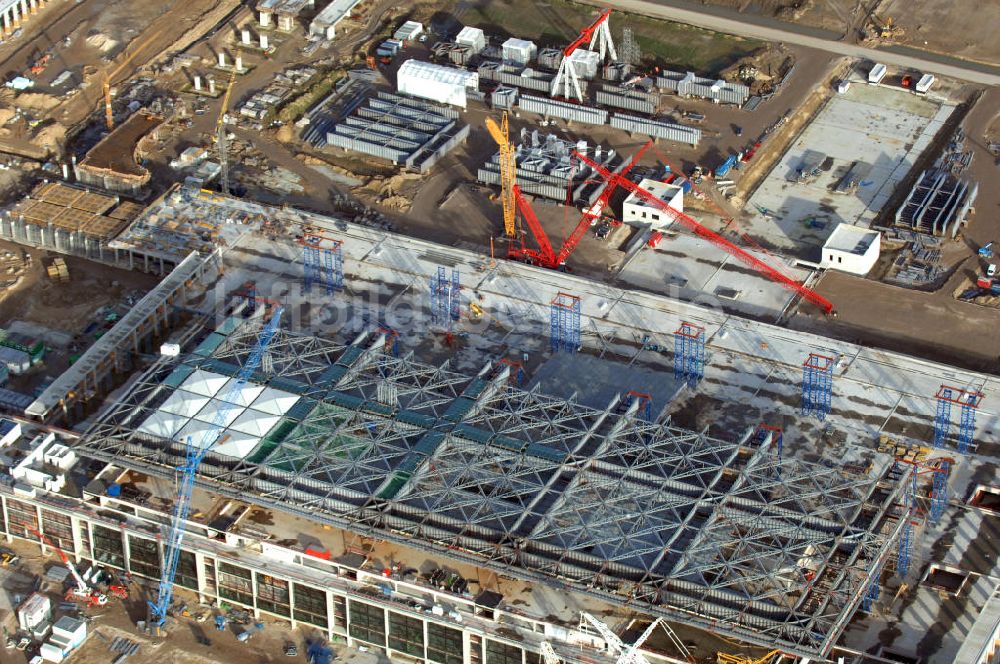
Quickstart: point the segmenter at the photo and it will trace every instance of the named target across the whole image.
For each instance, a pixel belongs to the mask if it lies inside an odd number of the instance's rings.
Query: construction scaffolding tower
[[[563,350],[570,352],[575,352],[580,348],[581,332],[581,299],[575,295],[559,292],[551,302],[551,318],[550,345],[552,352]]]
[[[917,468],[914,464],[913,470],[904,499],[902,519],[903,527],[899,538],[896,569],[898,576],[904,578],[909,568],[911,544],[912,540],[912,531],[917,511],[918,479]],[[893,463],[892,470],[892,475],[898,477],[902,472],[902,467],[898,461]]]
[[[683,322],[674,334],[674,377],[679,380],[686,380],[689,386],[694,388],[704,375],[705,339],[706,339],[705,328],[688,322]]]
[[[342,242],[326,236],[314,233],[306,235],[299,241],[303,248],[303,284],[305,293],[310,293],[313,283],[318,281],[324,283],[327,295],[331,295],[343,287],[343,267]]]
[[[942,459],[938,461],[938,466],[933,472],[933,489],[931,499],[930,514],[932,523],[937,524],[946,509],[948,501],[948,483],[951,466],[951,460],[947,459]]]
[[[460,274],[458,270],[453,270],[449,281],[444,267],[439,266],[436,273],[430,280],[429,289],[430,293],[432,322],[437,325],[446,326],[449,330],[452,322],[460,320]]]
[[[625,396],[625,401],[626,407],[631,407],[633,401],[638,400],[638,411],[646,421],[652,421],[652,397],[650,394],[638,392],[633,390],[627,392]]]
[[[758,446],[762,445],[768,442],[768,438],[770,438],[770,447],[775,450],[776,466],[775,465],[776,476],[780,477],[781,471],[781,462],[783,447],[783,430],[779,427],[772,426],[760,423],[757,428],[757,442]]]
[[[963,454],[967,453],[973,442],[975,431],[975,420],[977,411],[984,395],[979,392],[972,393],[966,392],[963,397],[958,445],[958,452]]]
[[[878,565],[862,601],[862,610],[866,613],[871,613],[872,606],[875,600],[877,600],[880,594],[881,565]]]
[[[944,447],[947,443],[951,428],[951,410],[953,403],[961,406],[961,414],[959,434],[957,444],[957,450],[963,454],[968,452],[974,439],[976,413],[984,397],[983,393],[976,391],[970,391],[942,384],[935,396],[937,403],[934,425],[933,447],[937,448]]]
[[[832,384],[833,370],[835,362],[832,358],[814,353],[811,353],[803,365],[803,377],[801,413],[805,416],[815,415],[819,420],[824,420],[830,410],[832,395]]]

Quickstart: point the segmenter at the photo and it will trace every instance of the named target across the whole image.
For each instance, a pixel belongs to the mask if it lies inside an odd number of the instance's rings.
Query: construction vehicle
[[[265,626],[263,622],[258,622],[237,635],[237,640],[242,643],[246,642],[255,634],[263,630]]]
[[[875,37],[884,41],[891,41],[900,38],[905,35],[905,31],[901,28],[895,25],[892,17],[888,17],[884,19],[873,13],[870,18],[871,30]]]
[[[227,623],[227,619],[225,615],[219,615],[215,616],[215,627],[217,631],[224,631],[226,627]]]
[[[74,579],[75,586],[66,593],[65,597],[66,601],[81,601],[86,602],[88,606],[101,606],[107,604],[108,599],[104,594],[94,591],[79,573],[75,566],[65,553],[42,533],[34,528],[27,528],[45,544],[55,550]]]
[[[179,488],[174,501],[174,508],[164,558],[163,569],[155,602],[150,602],[150,625],[158,635],[166,621],[173,597],[174,583],[187,521],[190,511],[192,494],[197,470],[205,456],[220,442],[227,420],[228,414],[239,400],[239,396],[249,380],[260,365],[267,349],[278,330],[283,310],[278,303],[257,297],[257,302],[261,302],[270,307],[270,313],[266,308],[262,313],[262,321],[270,314],[270,319],[265,323],[257,340],[223,400],[223,406],[219,408],[210,426],[201,433],[197,442],[189,435],[186,440],[185,463],[180,467],[181,473]]]
[[[102,86],[105,108],[105,120],[108,131],[114,130],[114,122],[112,106],[111,82],[138,54],[141,50],[159,36],[161,30],[158,30],[134,47],[131,54],[125,58],[113,72],[104,72],[102,80]]]
[[[618,56],[613,43],[608,20],[612,10],[608,8],[603,10],[591,25],[583,29],[577,39],[563,49],[563,57],[552,85],[551,92],[551,97],[562,97],[570,101],[584,102],[584,96],[579,77],[570,58],[576,50],[589,42],[588,50],[593,51],[596,43],[599,51],[602,64],[608,54],[614,62],[618,62]]]
[[[0,566],[5,567],[16,565],[20,559],[18,555],[11,549],[4,547],[0,547]]]
[[[979,257],[987,259],[992,258],[993,256],[992,246],[993,242],[991,241],[981,247],[978,251]]]
[[[692,664],[696,661],[689,650],[670,627],[660,618],[656,618],[645,630],[633,644],[627,645],[604,623],[587,612],[581,612],[581,627],[585,622],[590,624],[605,641],[609,649],[619,654],[616,664],[649,664],[645,657],[638,650],[658,627],[662,628],[666,635],[685,661]]]
[[[781,653],[779,650],[773,650],[758,658],[755,658],[729,654],[721,652],[717,652],[717,664],[773,664],[776,656],[780,657]]]

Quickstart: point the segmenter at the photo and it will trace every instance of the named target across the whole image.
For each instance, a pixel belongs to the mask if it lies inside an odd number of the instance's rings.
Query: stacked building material
[[[683,125],[648,119],[621,113],[613,113],[610,122],[610,126],[633,133],[645,134],[653,138],[661,138],[697,146],[701,137],[701,133],[699,129]]]

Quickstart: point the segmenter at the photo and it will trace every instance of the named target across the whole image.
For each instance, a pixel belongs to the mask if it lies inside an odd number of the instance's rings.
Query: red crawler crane
[[[658,197],[618,174],[613,173],[601,165],[584,155],[574,151],[573,156],[607,179],[610,184],[619,184],[681,223],[697,235],[711,242],[765,276],[817,306],[826,314],[830,314],[834,311],[833,304],[811,289],[781,272],[683,213],[676,210]],[[603,195],[610,196],[609,187],[605,189]]]

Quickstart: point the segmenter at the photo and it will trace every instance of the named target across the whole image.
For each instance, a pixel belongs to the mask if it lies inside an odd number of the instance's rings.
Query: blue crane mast
[[[165,559],[156,602],[150,602],[151,616],[151,626],[158,631],[164,625],[172,599],[175,578],[185,531],[184,526],[190,511],[190,503],[197,470],[204,458],[217,444],[224,429],[229,410],[234,407],[235,398],[246,384],[261,363],[264,353],[278,330],[283,307],[275,305],[271,317],[262,330],[249,356],[239,372],[236,381],[222,398],[223,402],[209,428],[204,431],[196,443],[190,436],[186,439],[185,463],[177,469],[183,473],[175,501]]]

